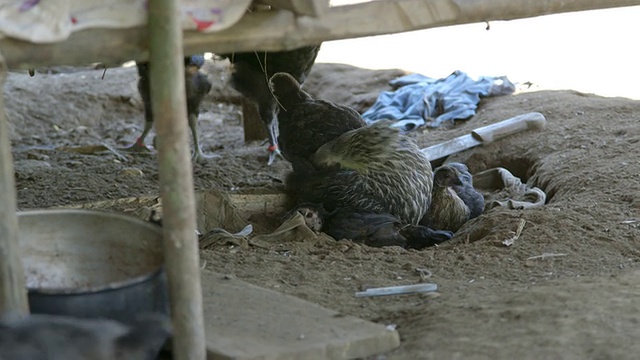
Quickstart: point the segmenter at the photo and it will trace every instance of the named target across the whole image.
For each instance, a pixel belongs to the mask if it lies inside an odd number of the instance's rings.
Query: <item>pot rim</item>
[[[134,277],[130,277],[125,280],[108,283],[104,285],[77,287],[58,287],[54,288],[30,287],[26,287],[29,295],[81,295],[94,294],[118,290],[134,286],[145,282],[153,278],[160,276],[164,271],[164,258],[160,265],[154,270]],[[66,214],[99,215],[115,218],[126,221],[134,222],[154,230],[155,231],[161,231],[161,227],[132,216],[110,211],[91,209],[39,209],[35,210],[17,211],[17,217],[24,215],[31,216],[55,214],[55,215]]]
[[[156,277],[161,276],[164,271],[164,265],[161,265],[159,268],[149,273],[145,274],[125,280],[116,282],[111,282],[105,285],[81,287],[47,288],[37,288],[27,287],[28,293],[30,295],[79,295],[97,294],[102,293],[124,289],[143,283]]]

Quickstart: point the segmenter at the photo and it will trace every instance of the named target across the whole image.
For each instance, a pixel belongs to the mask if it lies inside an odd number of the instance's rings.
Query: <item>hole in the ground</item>
[[[487,154],[475,154],[469,157],[466,163],[473,173],[477,173],[484,170],[499,167],[506,168],[511,174],[520,179],[522,183],[532,187],[536,187],[544,191],[546,195],[545,204],[548,204],[551,199],[555,194],[554,188],[549,185],[551,178],[545,174],[538,174],[539,162],[532,157],[526,156],[502,156],[499,154],[492,154],[487,156]]]
[[[528,158],[524,157],[516,157],[512,158],[508,158],[502,159],[496,164],[490,167],[501,167],[505,168],[511,172],[515,176],[519,178],[523,183],[527,183],[532,175],[534,174],[536,166],[534,161]]]

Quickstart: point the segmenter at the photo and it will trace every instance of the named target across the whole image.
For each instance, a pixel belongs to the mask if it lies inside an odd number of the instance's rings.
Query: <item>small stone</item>
[[[132,167],[122,169],[118,174],[118,177],[143,177],[144,173],[140,169]]]
[[[88,128],[89,127],[82,125],[75,127],[74,131],[78,133],[84,133],[84,134],[88,133]]]

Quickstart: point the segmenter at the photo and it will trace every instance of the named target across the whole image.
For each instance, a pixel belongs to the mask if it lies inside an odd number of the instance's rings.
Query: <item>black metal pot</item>
[[[154,313],[169,314],[166,277],[163,267],[162,233],[160,227],[136,218],[115,213],[89,210],[40,210],[19,212],[20,243],[28,291],[29,302],[32,313],[60,315],[89,318],[106,318],[125,322],[134,316],[144,313]]]

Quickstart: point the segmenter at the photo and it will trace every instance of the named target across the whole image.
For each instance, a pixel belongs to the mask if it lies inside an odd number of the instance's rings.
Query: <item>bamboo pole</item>
[[[28,314],[29,310],[21,253],[19,248],[18,227],[16,212],[16,194],[13,163],[4,106],[4,98],[2,90],[6,74],[6,69],[4,60],[0,54],[0,313],[9,312]]]
[[[640,5],[640,0],[417,0],[386,0],[332,7],[318,18],[295,16],[291,11],[283,10],[259,11],[245,15],[238,23],[225,30],[213,33],[203,33],[188,31],[184,33],[184,52],[190,54],[210,51],[220,53],[244,51],[270,51],[291,49],[324,41],[395,33],[446,26],[498,20],[510,20],[559,13]],[[85,65],[92,62],[102,62],[109,66],[118,65],[127,60],[148,60],[148,44],[146,27],[141,26],[128,29],[88,29],[72,33],[68,40],[53,44],[33,44],[10,38],[0,39],[0,50],[5,56],[9,69],[25,69],[57,65]]]
[[[186,114],[185,81],[182,44],[182,34],[179,21],[177,0],[155,0],[149,2],[150,64],[150,75],[152,110],[155,118],[158,137],[158,153],[160,185],[160,192],[163,204],[163,231],[165,260],[170,296],[173,330],[173,353],[175,359],[205,359],[206,355],[199,254],[196,233],[196,220],[195,201]]]

